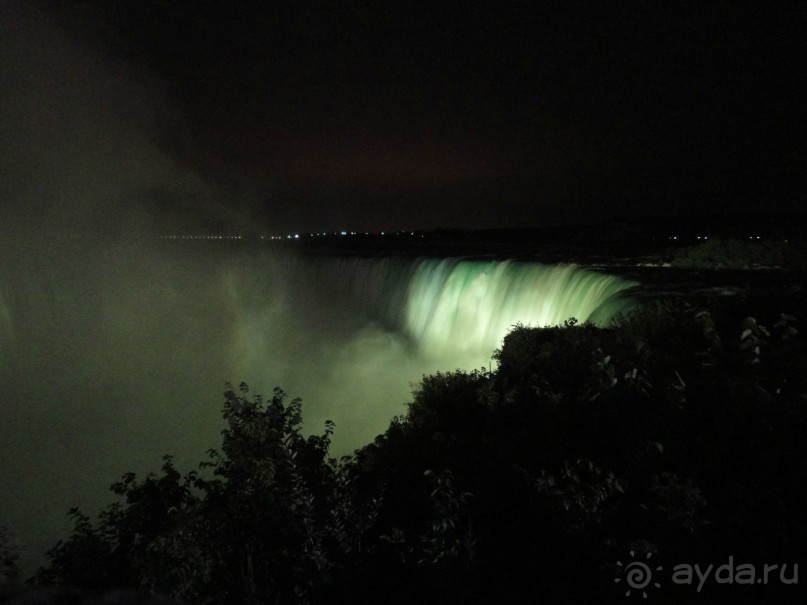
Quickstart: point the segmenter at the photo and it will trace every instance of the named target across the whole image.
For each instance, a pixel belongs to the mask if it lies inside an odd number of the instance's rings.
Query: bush
[[[306,603],[341,565],[362,554],[362,539],[374,518],[376,502],[358,502],[349,467],[327,457],[333,425],[328,421],[324,434],[305,438],[301,435],[302,413],[299,398],[285,404],[285,394],[278,388],[267,404],[260,396],[249,400],[247,386],[242,383],[239,394],[230,389],[225,394],[224,417],[227,422],[220,451],[212,449],[202,469],[211,469],[214,476],[205,478],[194,471],[182,477],[167,456],[160,476],[149,475],[141,482],[130,472],[111,487],[125,502],[113,504],[100,515],[97,525],[77,510],[70,511],[75,520],[74,534],[49,552],[50,566],[39,573],[40,581],[97,590],[138,586],[198,603],[228,602],[237,603]]]

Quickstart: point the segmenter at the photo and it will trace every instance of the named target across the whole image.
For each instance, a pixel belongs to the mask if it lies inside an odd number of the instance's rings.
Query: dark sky
[[[185,168],[216,184],[222,204],[276,230],[311,230],[518,226],[630,216],[637,213],[791,211],[805,205],[807,159],[803,55],[807,57],[807,4],[698,2],[504,2],[475,8],[469,3],[436,3],[428,8],[406,2],[335,2],[323,9],[306,2],[169,1],[165,0],[53,2],[39,5],[76,46],[97,51],[157,98],[155,139],[158,147]],[[187,214],[207,211],[186,200],[177,202]]]

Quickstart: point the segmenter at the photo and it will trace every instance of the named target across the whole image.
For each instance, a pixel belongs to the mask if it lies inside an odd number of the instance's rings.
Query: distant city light
[[[366,231],[361,232],[355,231],[341,230],[343,231],[330,232],[288,233],[284,235],[205,235],[183,234],[166,234],[154,236],[160,239],[205,240],[240,240],[245,239],[272,240],[298,240],[302,237],[331,237],[340,235],[343,236],[370,236],[387,235],[387,231],[380,231],[376,232]],[[424,238],[423,234],[412,231],[404,230],[389,232],[393,235],[402,235],[406,236]],[[678,239],[678,236],[670,236],[669,239]],[[754,240],[754,235],[749,238]],[[697,239],[701,239],[700,235]]]

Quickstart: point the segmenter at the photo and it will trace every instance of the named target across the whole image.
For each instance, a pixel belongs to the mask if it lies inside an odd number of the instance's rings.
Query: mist
[[[5,454],[0,460],[0,522],[21,537],[27,571],[68,527],[64,512],[75,504],[92,513],[109,500],[108,485],[128,469],[141,472],[155,468],[162,454],[174,453],[183,468],[193,468],[206,449],[218,444],[220,394],[225,380],[250,380],[230,352],[232,314],[227,259],[215,262],[197,250],[159,249],[154,236],[167,232],[232,232],[243,228],[249,218],[223,201],[233,194],[182,166],[160,147],[157,118],[171,119],[171,111],[159,86],[145,74],[136,74],[67,38],[32,4],[5,0],[0,5],[0,281],[0,440]],[[283,295],[269,287],[269,306]]]

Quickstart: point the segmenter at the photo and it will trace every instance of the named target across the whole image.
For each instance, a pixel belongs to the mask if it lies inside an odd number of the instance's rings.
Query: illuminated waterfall
[[[267,306],[278,297],[259,296],[249,303],[247,293],[254,290],[254,270],[248,270],[228,288],[233,297],[233,314],[239,321],[239,329],[234,330],[230,348],[234,360],[251,360],[248,367],[258,368],[279,357],[270,347],[288,334],[295,337],[281,348],[286,352],[298,347],[302,333],[313,337],[317,344],[304,347],[307,356],[330,343],[344,343],[347,351],[358,341],[381,343],[387,338],[408,349],[407,362],[390,360],[390,370],[415,360],[419,369],[406,377],[405,382],[431,371],[488,366],[493,352],[501,346],[503,337],[518,323],[535,326],[558,325],[571,318],[603,325],[619,312],[626,311],[633,304],[626,292],[635,282],[571,265],[546,265],[533,262],[385,257],[344,257],[338,258],[300,257],[267,263],[267,270],[279,271],[273,280],[291,286],[284,304]],[[378,349],[368,358],[353,351],[349,354],[357,367],[372,368],[374,361],[389,353]],[[279,334],[276,328],[281,320],[284,328]],[[290,328],[297,321],[300,328]]]
[[[612,317],[630,306],[630,300],[619,293],[635,284],[619,277],[597,273],[572,265],[548,265],[510,261],[486,262],[446,259],[421,261],[417,264],[409,284],[405,312],[405,328],[425,353],[442,357],[453,352],[457,354],[472,353],[489,354],[501,345],[501,340],[516,322],[540,326],[560,324],[572,316],[581,322],[607,323]]]
[[[306,299],[327,297],[330,313],[337,313],[340,327],[372,319],[389,331],[405,335],[423,356],[453,364],[473,358],[476,363],[485,363],[514,324],[519,323],[537,326],[557,325],[572,317],[581,322],[589,321],[601,325],[607,324],[617,313],[627,311],[633,302],[624,292],[636,283],[619,277],[588,270],[572,264],[548,265],[533,262],[505,261],[476,261],[457,258],[434,259],[374,258],[303,259],[288,266],[291,273],[289,280],[299,284],[305,282]]]

